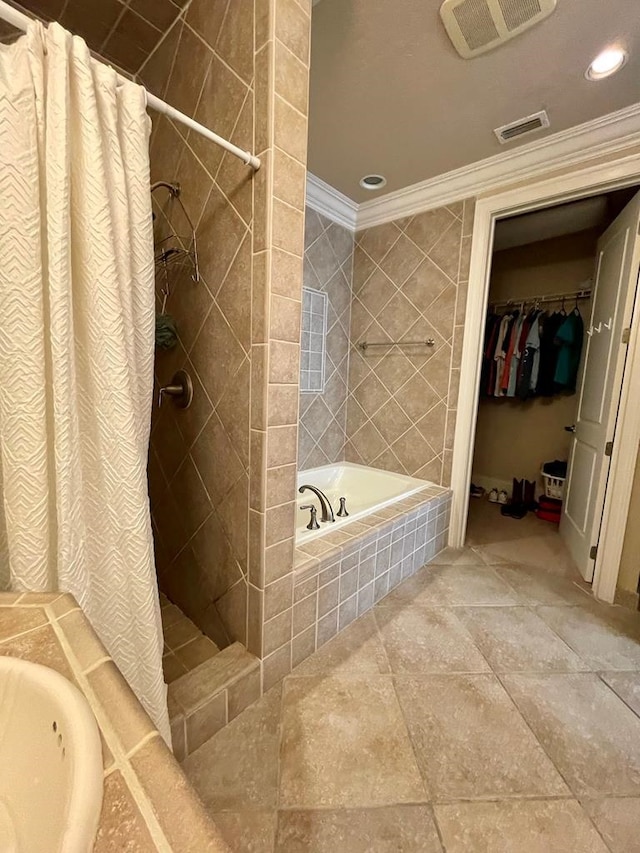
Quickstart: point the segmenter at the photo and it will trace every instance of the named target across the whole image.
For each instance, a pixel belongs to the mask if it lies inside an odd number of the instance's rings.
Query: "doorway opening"
[[[599,572],[595,544],[615,526],[619,559],[623,542],[638,445],[638,422],[628,405],[631,370],[624,371],[628,360],[637,372],[637,335],[630,332],[640,257],[636,216],[640,216],[640,195],[629,179],[611,184],[596,195],[584,183],[581,192],[549,192],[545,200],[542,187],[522,192],[516,205],[513,192],[480,203],[475,222],[485,229],[486,246],[474,245],[476,273],[487,272],[484,300],[475,295],[476,315],[487,335],[464,343],[463,384],[476,374],[475,394],[457,426],[456,443],[466,435],[469,448],[454,461],[454,485],[474,485],[483,498],[458,499],[457,525],[454,518],[451,545],[463,545],[469,517],[467,543],[503,548],[505,557],[556,567],[567,574],[579,568],[584,580],[591,581],[596,569],[596,595],[613,601],[616,581],[609,560],[608,595],[602,592],[603,571]],[[522,360],[527,339],[525,319],[535,319],[537,331],[546,333],[547,350],[538,343],[536,362],[520,385],[514,350]],[[602,452],[616,433],[623,456],[603,465],[597,444],[602,437]],[[531,513],[534,482],[536,502],[542,499],[543,521]],[[613,479],[620,483],[622,469],[627,482],[612,496],[606,486]],[[612,516],[615,495],[626,512]],[[507,499],[517,505],[506,508],[498,501]]]

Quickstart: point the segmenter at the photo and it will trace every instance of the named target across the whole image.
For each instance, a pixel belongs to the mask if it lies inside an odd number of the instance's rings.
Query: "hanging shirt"
[[[500,389],[501,395],[506,396],[508,392],[511,364],[513,358],[513,354],[518,340],[518,329],[521,319],[519,312],[515,312],[513,320],[510,325],[507,334],[508,338],[508,342],[505,348],[505,354],[504,365],[500,385]]]
[[[584,328],[582,317],[577,307],[566,318],[555,334],[555,340],[559,347],[554,378],[557,387],[566,390],[575,391],[583,341]]]
[[[539,323],[540,316],[542,312],[536,312],[532,319],[521,361],[521,366],[516,389],[516,395],[522,399],[528,398],[535,390],[538,378],[539,364],[539,348],[540,344]]]
[[[515,396],[521,358],[522,357],[521,342],[523,328],[526,323],[526,315],[520,315],[515,331],[516,335],[516,339],[510,365],[510,369],[508,382],[506,396],[511,398]],[[526,334],[524,340],[526,342]]]
[[[505,340],[511,322],[513,318],[511,314],[506,314],[502,319],[500,325],[494,358],[496,365],[495,383],[492,392],[494,396],[501,396],[500,389],[502,374],[504,367],[504,360],[506,355],[505,348]]]
[[[530,392],[536,393],[539,375],[540,355],[540,336],[541,322],[544,315],[540,311],[532,325],[527,341],[527,347],[532,347],[534,351],[533,365],[530,382]]]
[[[540,345],[540,367],[536,394],[547,397],[552,396],[558,391],[554,379],[560,345],[556,338],[556,334],[566,319],[567,315],[560,312],[556,312],[545,318],[542,325],[542,331]]]
[[[494,356],[499,329],[501,321],[501,317],[493,314],[488,317],[485,333],[485,347],[483,355],[482,380],[481,388],[484,395],[492,395],[495,381],[495,363]]]

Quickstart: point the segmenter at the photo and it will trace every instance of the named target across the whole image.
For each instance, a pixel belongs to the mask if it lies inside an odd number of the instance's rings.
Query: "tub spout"
[[[312,491],[317,497],[320,503],[322,514],[321,520],[324,522],[335,522],[334,512],[330,502],[324,493],[316,487],[308,484],[305,484],[299,487],[298,492],[303,493],[307,490]]]

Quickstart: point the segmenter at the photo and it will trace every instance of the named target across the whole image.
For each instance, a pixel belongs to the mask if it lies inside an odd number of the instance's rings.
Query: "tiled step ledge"
[[[168,703],[174,755],[180,762],[261,696],[261,662],[239,643],[233,643],[211,658],[171,683],[168,688]]]
[[[290,668],[296,666],[383,598],[400,583],[436,557],[447,545],[451,505],[451,490],[442,487],[430,486],[400,502],[304,545],[297,550],[294,577]],[[264,690],[276,683],[282,651],[278,649],[263,660]],[[265,622],[265,638],[268,636],[270,622]]]

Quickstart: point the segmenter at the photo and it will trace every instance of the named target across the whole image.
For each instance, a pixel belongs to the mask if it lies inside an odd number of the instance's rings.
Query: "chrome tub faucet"
[[[308,490],[314,493],[317,497],[320,503],[322,514],[321,518],[322,522],[335,522],[334,512],[330,502],[324,493],[316,487],[308,484],[304,484],[297,489],[301,494]]]

